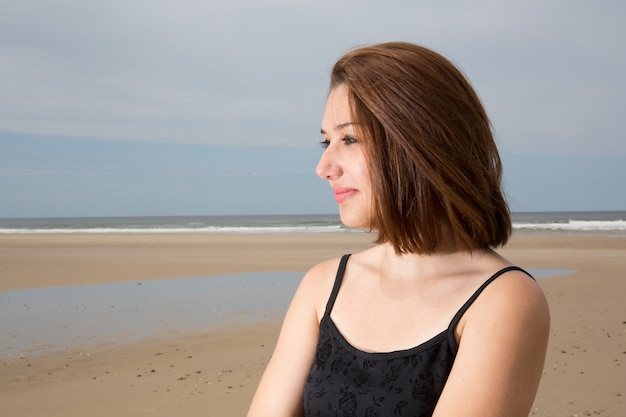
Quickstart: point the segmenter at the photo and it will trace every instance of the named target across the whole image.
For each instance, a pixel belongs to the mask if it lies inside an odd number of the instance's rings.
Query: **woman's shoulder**
[[[539,283],[525,271],[521,269],[509,269],[492,282],[485,290],[494,300],[492,302],[501,308],[507,306],[511,309],[516,310],[529,310],[536,313],[547,312],[547,302],[546,297]]]
[[[532,331],[533,328],[541,332],[549,327],[550,317],[548,303],[540,284],[525,271],[511,264],[504,264],[493,273],[492,277],[496,276],[484,289],[464,316],[464,324],[488,323],[493,322],[495,317],[499,321],[519,330]]]
[[[477,301],[478,306],[483,308],[487,313],[491,309],[501,309],[507,306],[512,309],[535,309],[547,304],[545,296],[541,287],[537,280],[521,267],[495,253],[491,258],[487,257],[486,264],[491,273],[485,275],[491,281]]]
[[[318,263],[309,269],[303,278],[303,282],[309,282],[313,283],[317,285],[324,282],[333,282],[339,267],[341,256],[336,258],[329,259]]]
[[[302,299],[313,305],[319,322],[323,315],[334,284],[341,259],[341,257],[337,257],[320,262],[309,269],[304,276],[301,281],[297,292],[303,295]]]

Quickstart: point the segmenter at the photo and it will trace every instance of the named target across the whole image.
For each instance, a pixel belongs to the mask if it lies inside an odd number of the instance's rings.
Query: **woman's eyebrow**
[[[341,130],[347,127],[356,124],[352,122],[347,122],[335,126],[335,130]],[[327,132],[322,128],[320,131],[321,134],[326,134]]]

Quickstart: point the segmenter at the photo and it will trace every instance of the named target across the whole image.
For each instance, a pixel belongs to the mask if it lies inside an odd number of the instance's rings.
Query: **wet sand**
[[[234,319],[226,326],[213,326],[191,333],[168,332],[130,343],[114,344],[94,343],[49,354],[32,349],[0,360],[0,404],[4,414],[14,416],[135,416],[139,415],[244,416],[259,378],[272,351],[280,324],[279,318],[251,323]],[[626,238],[617,236],[518,234],[501,253],[518,265],[533,269],[572,270],[569,274],[539,279],[551,305],[552,329],[544,375],[532,416],[623,416],[626,388],[626,310],[623,305],[626,294]],[[371,246],[372,236],[360,233],[309,235],[0,235],[0,291],[193,277],[264,271],[304,271],[318,261]],[[2,316],[3,323],[12,318]]]

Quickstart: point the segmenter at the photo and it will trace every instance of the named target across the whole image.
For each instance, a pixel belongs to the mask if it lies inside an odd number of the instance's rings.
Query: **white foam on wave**
[[[565,222],[527,223],[513,223],[514,229],[525,230],[551,230],[556,231],[560,230],[565,231],[626,231],[626,221],[622,220],[569,220]]]
[[[7,234],[76,234],[80,233],[91,234],[113,234],[117,233],[128,234],[182,234],[187,233],[200,234],[204,233],[209,234],[266,234],[313,233],[324,233],[347,232],[352,231],[339,225],[312,226],[273,226],[263,227],[241,226],[213,226],[189,228],[135,228],[129,227],[119,228],[115,227],[107,228],[35,228],[31,229],[13,228],[0,228],[0,233]]]

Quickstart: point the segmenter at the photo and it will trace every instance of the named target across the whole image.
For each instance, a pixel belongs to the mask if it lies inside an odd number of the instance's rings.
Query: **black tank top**
[[[515,266],[502,269],[489,278],[470,298],[455,315],[448,328],[431,339],[411,349],[384,353],[364,352],[350,345],[335,326],[330,315],[339,290],[349,255],[344,255],[341,260],[334,285],[323,317],[320,322],[319,339],[314,360],[305,385],[303,401],[305,417],[355,416],[362,417],[412,416],[419,417],[431,416],[451,370],[458,348],[453,332],[461,317],[480,294],[491,282],[504,273],[513,270],[525,271]]]

